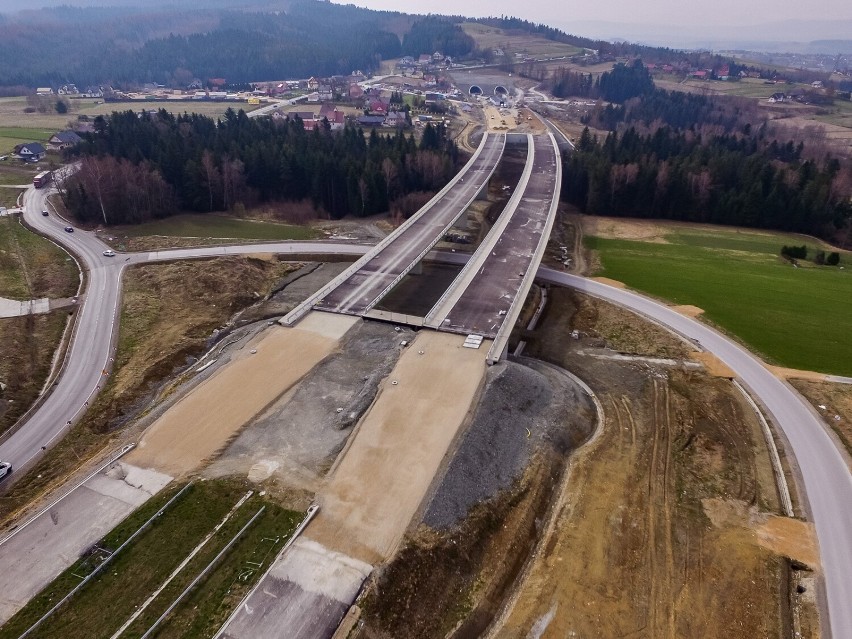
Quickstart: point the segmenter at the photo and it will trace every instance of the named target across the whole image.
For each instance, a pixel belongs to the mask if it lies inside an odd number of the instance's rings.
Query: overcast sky
[[[694,28],[727,25],[761,24],[789,20],[824,20],[831,21],[852,19],[852,0],[712,0],[652,0],[641,2],[634,0],[529,0],[522,2],[515,0],[436,0],[402,3],[397,0],[344,0],[363,7],[417,13],[429,13],[460,14],[474,17],[512,15],[536,22],[541,22],[570,31],[574,22],[603,21],[615,23],[680,26]]]

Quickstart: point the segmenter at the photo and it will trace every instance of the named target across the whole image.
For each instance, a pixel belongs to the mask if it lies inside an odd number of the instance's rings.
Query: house
[[[307,82],[307,88],[312,91],[314,91],[318,89],[320,84],[318,80],[314,77],[311,77]]]
[[[104,92],[104,88],[97,86],[91,86],[85,89],[85,91],[80,95],[85,98],[103,98]]]
[[[351,99],[356,100],[362,98],[364,94],[364,90],[357,83],[353,83],[349,85],[349,90],[348,94]]]
[[[708,75],[707,71],[703,70],[698,70],[700,71],[695,71],[690,74],[691,77],[698,79],[707,79]]]
[[[418,59],[417,63],[422,66],[423,65],[427,65],[431,63],[432,59],[432,57],[428,54],[421,54]]]
[[[318,96],[319,101],[329,101],[334,99],[334,94],[332,86],[327,84],[323,84],[318,86],[317,90]]]
[[[406,116],[404,111],[392,111],[388,113],[384,121],[383,125],[387,127],[402,127],[407,125]]]
[[[424,94],[425,105],[439,104],[443,103],[444,99],[444,95],[440,93],[428,92]]]
[[[818,80],[811,83],[811,87],[819,89],[823,88],[823,82]]]
[[[375,127],[382,126],[386,118],[382,115],[365,115],[357,118],[358,125],[369,127]]]
[[[444,57],[442,53],[438,51],[435,51],[432,56],[432,60],[436,62],[440,62],[444,60]]]
[[[36,162],[44,158],[46,151],[44,147],[39,142],[32,142],[15,147],[15,152],[22,160],[30,162]]]
[[[374,100],[369,103],[369,111],[373,114],[384,116],[387,114],[389,104],[381,100]]]
[[[42,96],[47,95],[51,95],[54,93],[53,92],[52,88],[48,87],[42,87],[36,89],[36,95]]]
[[[331,130],[339,130],[344,128],[345,124],[345,115],[343,111],[338,110],[335,106],[328,104],[324,104],[321,108],[317,121],[321,121],[326,118],[331,126]]]
[[[48,148],[52,150],[62,150],[73,146],[82,141],[81,137],[76,132],[67,130],[54,133],[48,141]]]
[[[724,64],[723,66],[719,68],[716,72],[716,77],[720,80],[724,81],[729,79],[730,73],[730,68],[728,64]]]
[[[784,102],[786,98],[785,94],[780,92],[775,92],[768,98],[768,102],[773,103]]]

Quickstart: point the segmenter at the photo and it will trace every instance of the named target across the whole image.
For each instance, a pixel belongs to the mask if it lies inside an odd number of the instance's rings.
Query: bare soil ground
[[[479,637],[496,614],[508,590],[535,546],[536,537],[569,453],[586,440],[594,423],[594,411],[588,398],[563,371],[540,362],[524,359],[489,367],[486,386],[474,416],[444,472],[435,481],[435,491],[425,509],[424,523],[406,539],[404,546],[391,564],[381,570],[369,587],[364,603],[363,625],[356,637],[393,637],[397,639],[439,637]]]
[[[400,358],[390,377],[381,385],[378,395],[333,470],[327,486],[317,495],[321,510],[306,531],[306,536],[328,548],[372,564],[388,558],[396,551],[408,526],[421,503],[443,459],[477,398],[485,373],[483,349],[465,349],[459,336],[424,331],[419,333]]]
[[[834,431],[840,439],[848,452],[852,456],[852,385],[804,379],[790,379],[789,381],[814,407],[824,420]]]
[[[307,508],[322,485],[327,472],[357,423],[371,404],[381,383],[393,367],[402,351],[401,340],[413,340],[413,333],[407,329],[396,331],[391,325],[377,322],[358,322],[344,337],[337,351],[318,364],[294,389],[276,402],[240,434],[205,472],[205,476],[246,475],[250,481],[260,484],[269,492],[276,493],[280,500],[300,509]]]
[[[333,336],[335,326],[303,327],[304,322],[295,328],[271,327],[250,342],[224,366],[172,407],[147,430],[136,448],[127,458],[128,462],[144,468],[151,468],[177,477],[197,469],[199,465],[225,446],[243,427],[291,387],[337,346],[338,340]],[[336,318],[346,320],[346,328],[352,327],[356,318]]]
[[[572,354],[575,341],[565,339],[566,316],[583,315],[572,308],[600,302],[564,300],[559,295],[543,322],[540,339],[527,351],[574,370],[595,389],[606,411],[606,423],[599,437],[574,460],[552,538],[544,539],[502,623],[490,636],[510,638],[585,636],[728,637],[777,636],[784,626],[787,570],[785,560],[756,542],[756,525],[748,518],[709,517],[705,503],[730,505],[732,511],[754,509],[758,521],[779,510],[771,468],[756,419],[727,381],[692,372],[672,371],[597,361]],[[645,344],[648,354],[662,354],[669,337],[652,329]]]

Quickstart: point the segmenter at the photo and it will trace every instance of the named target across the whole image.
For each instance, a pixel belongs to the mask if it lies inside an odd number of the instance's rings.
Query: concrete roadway
[[[482,188],[486,186],[502,155],[506,139],[504,134],[491,134],[486,137],[480,151],[454,185],[427,205],[428,209],[411,219],[405,228],[376,255],[315,304],[316,309],[348,314],[363,315],[436,244],[466,210]]]
[[[447,299],[453,304],[443,304],[443,308],[429,314],[433,321],[428,323],[439,330],[464,334],[474,333],[490,338],[496,337],[515,299],[528,292],[522,285],[525,281],[531,284],[532,278],[525,278],[528,270],[539,265],[533,261],[544,236],[554,199],[558,197],[559,180],[556,168],[560,156],[551,135],[529,136],[533,159],[527,183],[514,210],[503,212],[510,214],[502,231],[497,226],[498,236],[483,244],[484,250],[474,255],[474,269],[465,269],[452,285],[458,291]]]
[[[718,357],[737,374],[753,395],[769,412],[789,443],[785,450],[795,456],[819,542],[829,618],[824,627],[829,628],[834,639],[852,637],[852,508],[852,480],[846,460],[821,420],[793,389],[770,373],[758,359],[730,340],[698,321],[679,314],[662,304],[635,293],[541,267],[537,275],[542,281],[574,288],[631,309],[699,342],[701,346]],[[79,312],[78,326],[63,374],[44,404],[22,427],[0,445],[0,458],[21,467],[39,453],[41,445],[55,440],[67,429],[66,422],[80,414],[84,400],[95,392],[113,345],[121,271],[124,263],[229,254],[275,253],[350,254],[365,253],[369,247],[334,245],[328,243],[296,242],[223,248],[188,249],[125,257],[106,258],[101,255],[104,246],[91,234],[78,231],[67,235],[62,231],[63,223],[39,216],[44,202],[44,192],[31,190],[26,195],[26,219],[42,232],[73,248],[83,259],[90,272],[88,292]],[[466,256],[450,253],[439,256],[452,263],[466,260]]]
[[[821,558],[821,571],[824,576],[829,620],[823,620],[823,634],[838,639],[852,638],[852,478],[847,462],[822,420],[790,386],[776,377],[753,355],[732,341],[699,321],[680,314],[665,305],[633,292],[612,287],[592,280],[543,268],[538,271],[538,279],[544,282],[570,287],[630,309],[676,331],[715,355],[733,370],[750,393],[769,413],[788,443],[785,448],[795,459],[805,490],[804,499],[816,528]]]

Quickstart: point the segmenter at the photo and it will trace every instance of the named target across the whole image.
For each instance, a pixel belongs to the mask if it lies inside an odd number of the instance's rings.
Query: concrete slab
[[[166,475],[147,471],[119,462],[91,479],[0,546],[0,623],[4,623],[57,576],[72,564],[88,549],[155,493],[164,487],[172,479]]]
[[[32,314],[43,314],[50,311],[50,300],[46,298],[42,298],[34,300],[29,300],[23,301],[4,298],[0,298],[0,318],[6,318],[22,316]]]
[[[372,569],[370,565],[347,556],[330,550],[317,543],[302,538],[296,540],[284,556],[279,559],[229,621],[218,636],[222,639],[323,639],[331,637]]]

